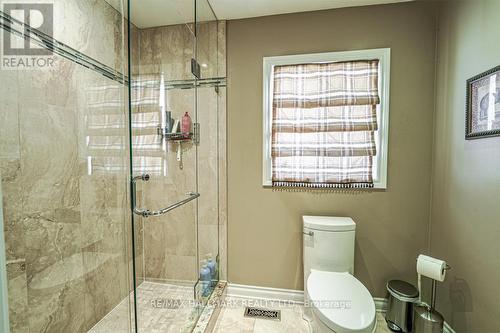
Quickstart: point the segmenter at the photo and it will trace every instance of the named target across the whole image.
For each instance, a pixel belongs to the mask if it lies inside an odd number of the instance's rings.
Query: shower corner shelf
[[[168,141],[192,141],[194,136],[194,133],[192,132],[188,132],[190,133],[163,133],[163,137]],[[158,130],[161,131],[160,127]]]
[[[178,132],[174,133],[165,131],[165,129],[160,126],[157,127],[157,132],[161,137],[167,141],[176,142],[192,142],[197,145],[199,142],[199,131],[200,127],[199,123],[193,123],[194,130],[191,132]]]

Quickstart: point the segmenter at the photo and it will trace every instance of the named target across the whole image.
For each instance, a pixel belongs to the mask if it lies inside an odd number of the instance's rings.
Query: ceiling
[[[234,19],[254,17],[281,14],[298,12],[302,12],[329,9],[346,7],[350,7],[390,3],[403,2],[412,0],[209,0],[216,14],[219,19]]]
[[[198,21],[214,20],[216,15],[218,19],[237,19],[289,13],[312,11],[336,8],[362,6],[411,1],[413,0],[197,0],[198,6],[197,11]],[[194,4],[194,0],[131,0],[131,5],[132,21],[138,28],[144,28],[193,22]],[[119,5],[122,0],[105,0],[119,10]]]

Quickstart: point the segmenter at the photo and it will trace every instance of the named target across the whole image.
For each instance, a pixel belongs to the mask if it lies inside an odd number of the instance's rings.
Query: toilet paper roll
[[[417,263],[417,273],[432,279],[442,282],[444,281],[446,273],[446,262],[438,259],[421,254],[418,256]]]

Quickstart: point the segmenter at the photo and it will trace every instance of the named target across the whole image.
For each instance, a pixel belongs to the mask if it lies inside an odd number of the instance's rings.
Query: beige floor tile
[[[260,303],[255,300],[247,300],[228,297],[225,304],[218,317],[213,333],[291,333],[289,332],[305,333],[309,333],[309,326],[307,322],[302,319],[303,310],[303,306],[299,305],[285,305],[278,302],[266,302]],[[244,317],[245,305],[266,308],[272,308],[277,310],[281,310],[281,321],[275,321],[263,319],[250,319]],[[377,326],[376,333],[392,333],[387,327],[383,314],[377,312]]]
[[[380,313],[377,313],[377,328],[376,333],[392,333],[392,332],[387,326],[385,319],[384,314]]]
[[[296,305],[282,308],[278,308],[281,312],[281,322],[273,321],[269,320],[257,319],[255,324],[254,333],[265,333],[269,332],[284,333],[292,332],[303,333],[309,333],[309,328],[308,323],[302,319],[302,306]]]
[[[272,332],[281,333],[289,332],[308,333],[308,325],[302,318],[302,306],[298,305],[285,305],[278,302],[269,302],[253,300],[238,299],[229,297],[226,301],[225,305],[221,311],[213,333],[227,333],[231,332],[242,333],[265,333]],[[262,308],[281,310],[281,321],[276,321],[264,319],[253,319],[244,317],[244,313],[246,305]]]
[[[225,306],[222,308],[217,321],[214,329],[214,333],[250,333],[254,331],[256,320],[251,318],[244,318],[244,310],[245,306],[242,302],[242,300],[230,298],[225,299]]]

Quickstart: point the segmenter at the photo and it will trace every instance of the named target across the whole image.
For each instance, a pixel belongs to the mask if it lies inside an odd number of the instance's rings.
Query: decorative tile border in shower
[[[225,298],[227,282],[221,280],[215,288],[195,327],[192,333],[208,333],[212,331],[220,311],[220,304]]]

